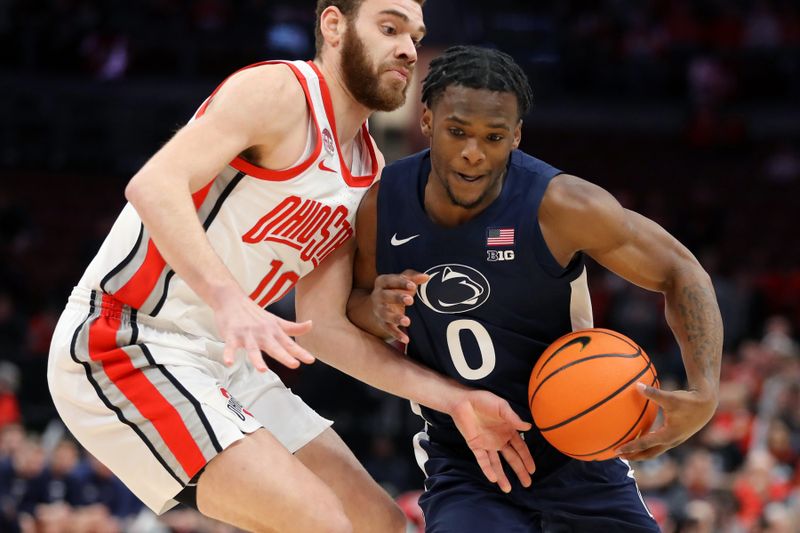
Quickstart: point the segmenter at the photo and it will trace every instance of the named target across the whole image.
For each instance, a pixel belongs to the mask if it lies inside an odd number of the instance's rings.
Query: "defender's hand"
[[[489,481],[497,483],[503,492],[508,493],[511,489],[511,485],[503,470],[498,452],[504,457],[519,479],[523,486],[528,487],[531,483],[531,475],[535,470],[534,461],[527,446],[520,435],[519,431],[528,431],[532,425],[523,421],[512,409],[507,401],[487,391],[468,391],[455,405],[450,413],[457,427],[464,437],[468,445],[473,452],[481,469]]]
[[[226,366],[230,366],[234,363],[235,353],[240,348],[246,350],[248,359],[257,371],[263,372],[267,370],[267,366],[262,356],[262,352],[290,368],[296,368],[302,363],[313,363],[315,359],[311,354],[301,347],[290,337],[307,333],[312,327],[311,321],[296,323],[282,319],[264,310],[243,294],[233,297],[229,297],[214,307],[216,324],[220,335],[225,344],[223,355],[223,361]]]
[[[616,451],[621,457],[631,460],[642,460],[652,458],[682,443],[702,428],[711,418],[716,410],[717,402],[715,396],[694,391],[665,391],[639,383],[636,389],[644,396],[659,405],[663,409],[664,422],[663,426],[653,432],[649,433],[622,446]]]
[[[375,280],[374,288],[370,296],[373,312],[387,334],[405,344],[409,342],[408,335],[400,328],[410,326],[410,320],[405,313],[405,308],[413,304],[417,286],[427,281],[430,276],[408,269],[399,274],[387,274],[378,276]]]

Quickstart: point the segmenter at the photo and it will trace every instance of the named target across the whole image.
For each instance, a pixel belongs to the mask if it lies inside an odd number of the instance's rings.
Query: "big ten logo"
[[[487,261],[493,262],[506,261],[511,261],[515,259],[515,255],[514,250],[487,250]]]

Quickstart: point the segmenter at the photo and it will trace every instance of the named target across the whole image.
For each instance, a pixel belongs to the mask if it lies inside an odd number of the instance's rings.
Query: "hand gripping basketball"
[[[547,441],[563,453],[577,459],[586,461],[610,459],[617,454],[617,448],[648,431],[656,416],[658,409],[657,404],[636,392],[636,383],[642,383],[652,387],[658,387],[658,380],[653,363],[641,347],[620,333],[605,329],[594,328],[572,332],[554,341],[539,357],[531,375],[529,387],[529,400],[534,421]]]
[[[717,403],[714,395],[704,394],[697,390],[685,391],[666,391],[640,384],[636,387],[642,396],[657,404],[663,409],[664,424],[658,429],[626,444],[616,452],[626,459],[633,460],[642,460],[651,458],[681,444],[705,425],[711,418],[715,411]]]

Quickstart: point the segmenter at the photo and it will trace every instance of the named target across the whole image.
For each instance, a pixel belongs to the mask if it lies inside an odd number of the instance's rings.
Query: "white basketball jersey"
[[[353,235],[355,214],[361,199],[375,179],[378,167],[374,144],[364,123],[357,141],[350,170],[344,162],[337,137],[331,98],[325,81],[313,62],[269,61],[250,66],[280,63],[292,69],[305,91],[310,118],[306,155],[293,167],[283,170],[268,170],[237,157],[207,185],[192,195],[199,219],[213,248],[241,286],[259,306],[264,307],[284,296],[296,283]],[[132,205],[127,203],[79,284],[80,288],[99,289],[171,328],[200,336],[219,340],[211,310],[164,261]],[[213,93],[194,116],[201,117],[212,97]]]

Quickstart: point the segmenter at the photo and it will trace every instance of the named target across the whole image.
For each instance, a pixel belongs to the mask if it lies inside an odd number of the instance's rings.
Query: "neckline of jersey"
[[[369,134],[366,121],[361,125],[360,132],[362,136],[362,142],[369,152],[371,163],[371,173],[360,176],[353,176],[349,168],[345,163],[341,149],[336,125],[333,104],[328,85],[322,73],[314,62],[310,60],[306,62],[313,70],[317,74],[325,112],[328,122],[331,127],[334,141],[340,164],[341,175],[345,182],[352,187],[368,187],[373,183],[378,171],[378,165],[374,147]]]
[[[417,170],[417,192],[414,207],[425,221],[430,229],[441,232],[452,232],[487,223],[485,219],[493,217],[496,212],[501,210],[506,200],[510,194],[508,184],[511,168],[517,156],[517,150],[513,150],[509,157],[507,165],[506,174],[503,179],[503,186],[499,195],[482,211],[472,218],[465,222],[451,227],[440,225],[431,218],[425,209],[424,202],[425,188],[431,172],[430,149],[426,149],[421,158]]]

